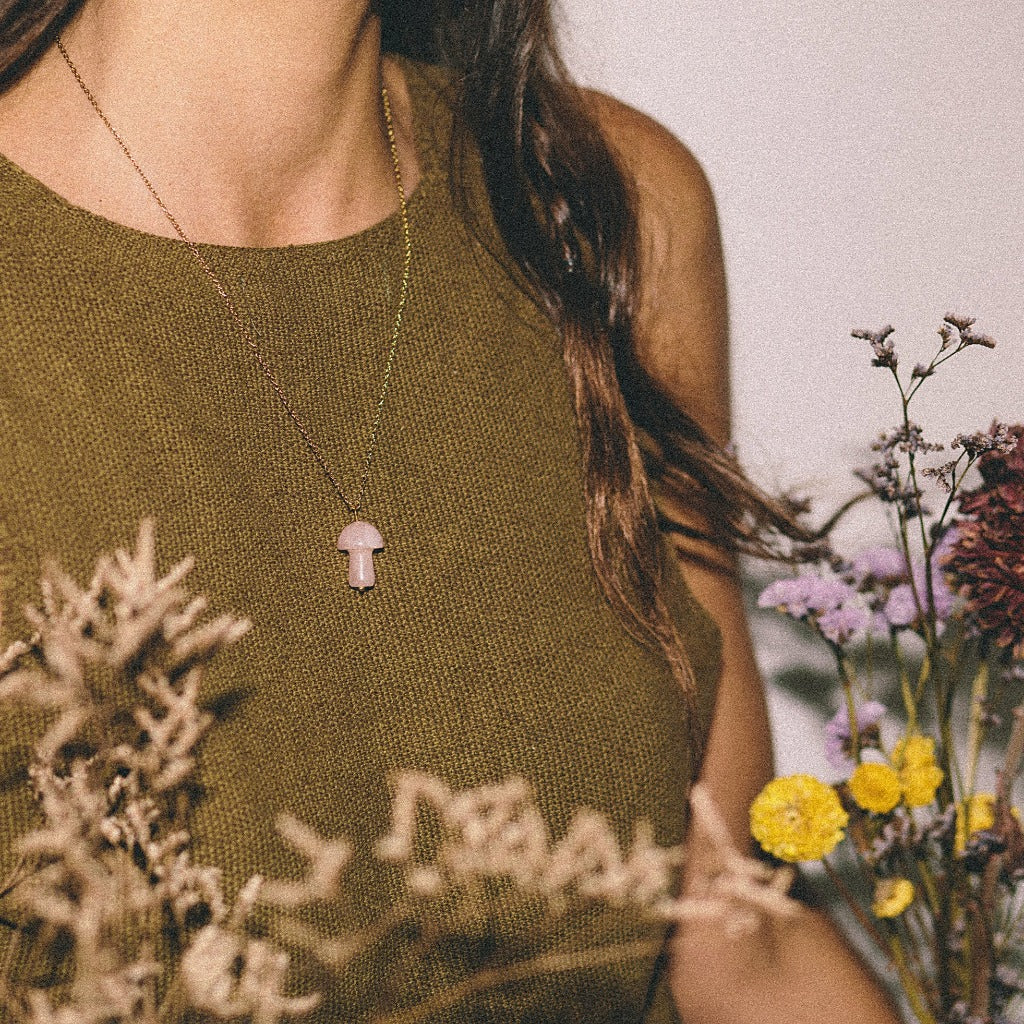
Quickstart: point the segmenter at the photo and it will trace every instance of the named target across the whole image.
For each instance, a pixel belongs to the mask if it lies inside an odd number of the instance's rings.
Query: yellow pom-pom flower
[[[903,790],[903,799],[908,807],[920,807],[928,805],[935,799],[935,795],[945,776],[943,772],[937,765],[935,759],[934,742],[933,738],[914,735],[900,741],[893,752],[893,763],[899,771],[900,780]]]
[[[904,768],[900,774],[904,792],[904,801],[908,807],[921,807],[926,806],[934,801],[936,793],[944,778],[944,772],[935,765]]]
[[[893,760],[897,767],[920,767],[935,763],[935,744],[933,738],[919,735],[910,735],[899,741],[893,752]]]
[[[887,813],[895,808],[900,801],[902,793],[902,787],[899,774],[888,764],[872,762],[858,764],[848,783],[850,793],[860,808],[877,813]]]
[[[834,788],[809,775],[797,774],[770,781],[753,802],[750,813],[751,831],[754,837],[767,852],[780,859],[789,862],[817,860],[831,852],[843,838],[848,816],[842,807]]]
[[[915,894],[913,883],[904,878],[880,879],[876,885],[872,908],[873,913],[880,918],[893,918],[902,914],[913,901]]]

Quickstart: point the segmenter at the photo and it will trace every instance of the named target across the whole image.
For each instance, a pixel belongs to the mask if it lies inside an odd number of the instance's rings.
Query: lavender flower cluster
[[[933,614],[939,627],[948,619],[954,608],[954,595],[943,571],[943,563],[956,541],[956,531],[951,529],[935,544],[930,557],[930,572],[924,560],[915,559],[909,567],[905,554],[898,547],[882,546],[866,549],[849,561],[832,558],[794,576],[775,581],[761,592],[758,607],[775,609],[795,619],[809,622],[831,643],[842,646],[869,633],[887,636],[893,631],[915,628],[928,614]]]

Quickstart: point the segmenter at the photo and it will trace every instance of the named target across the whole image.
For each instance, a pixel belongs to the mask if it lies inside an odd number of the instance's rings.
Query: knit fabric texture
[[[125,227],[70,204],[18,167],[0,157],[0,557],[5,643],[27,632],[21,608],[37,599],[40,562],[51,556],[83,583],[98,554],[132,543],[141,517],[154,515],[162,567],[191,552],[198,562],[189,582],[214,608],[252,618],[254,632],[222,656],[208,677],[209,698],[235,708],[210,734],[201,768],[205,794],[195,813],[196,860],[221,865],[232,888],[253,873],[295,878],[301,865],[275,836],[272,820],[285,808],[326,835],[347,835],[362,853],[350,877],[351,920],[370,921],[396,898],[398,880],[371,861],[371,842],[386,831],[391,772],[419,769],[461,788],[518,774],[530,780],[554,837],[582,805],[608,814],[625,840],[636,820],[649,819],[662,845],[683,839],[692,764],[685,699],[661,655],[632,638],[599,589],[588,551],[580,441],[557,333],[502,267],[500,257],[469,234],[452,196],[448,162],[450,123],[445,72],[402,61],[413,99],[422,178],[409,203],[414,252],[410,294],[364,510],[386,538],[375,587],[361,595],[350,589],[335,538],[349,518],[196,262],[181,243]],[[202,246],[251,324],[263,353],[351,497],[357,488],[380,385],[401,274],[401,226],[397,214],[354,236],[328,242],[266,249]],[[355,964],[311,1020],[368,1021],[374,1004],[409,1005],[464,979],[505,943],[523,957],[656,938],[664,929],[596,909],[553,924],[528,910],[486,924],[486,940],[464,941],[398,975],[386,956]],[[675,1020],[657,957],[522,980],[470,999],[430,1020],[528,1022]],[[1,875],[11,867],[11,841],[33,818],[23,769],[34,735],[26,717],[4,711],[0,789]],[[669,596],[699,682],[701,726],[708,726],[720,664],[719,638],[712,622],[687,591],[665,545]],[[486,193],[470,176],[468,203],[487,219]]]

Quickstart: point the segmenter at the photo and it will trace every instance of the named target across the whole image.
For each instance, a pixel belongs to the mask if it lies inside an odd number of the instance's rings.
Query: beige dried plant
[[[0,994],[6,1014],[26,1024],[157,1024],[183,1016],[271,1024],[308,1013],[318,1004],[318,994],[287,995],[291,957],[300,949],[333,972],[344,972],[353,957],[380,942],[425,903],[479,890],[488,881],[502,881],[521,897],[545,900],[554,916],[577,901],[596,901],[661,923],[716,918],[736,930],[756,929],[767,917],[792,915],[796,906],[785,894],[792,878],[738,854],[705,791],[694,788],[694,817],[716,852],[710,873],[677,898],[682,848],[657,846],[650,827],[639,823],[626,850],[603,815],[581,808],[559,840],[551,837],[528,782],[520,778],[456,791],[434,776],[408,772],[395,777],[390,831],[376,842],[374,855],[405,873],[407,897],[374,926],[353,934],[321,934],[297,913],[314,903],[345,903],[344,877],[355,852],[346,838],[325,838],[286,813],[278,819],[279,834],[307,861],[306,873],[299,880],[250,879],[232,901],[226,896],[218,868],[192,862],[188,809],[200,745],[215,721],[199,702],[203,678],[217,652],[242,638],[251,625],[228,614],[205,620],[206,601],[190,595],[184,584],[193,560],[184,559],[163,576],[157,573],[153,524],[142,523],[135,549],[102,558],[84,589],[52,565],[43,573],[41,605],[27,612],[35,634],[0,654],[0,701],[31,703],[52,713],[35,747],[30,776],[42,823],[17,840],[19,864],[0,888],[2,916],[18,921],[0,968]],[[588,951],[491,968],[427,1005],[382,1020],[411,1022],[506,980],[587,963]],[[65,985],[53,990],[17,983],[11,965],[60,941],[69,949]],[[443,833],[428,860],[417,854],[416,823],[423,809],[433,814]],[[277,914],[277,942],[250,934],[251,918],[258,905]],[[168,929],[180,956],[169,956]]]

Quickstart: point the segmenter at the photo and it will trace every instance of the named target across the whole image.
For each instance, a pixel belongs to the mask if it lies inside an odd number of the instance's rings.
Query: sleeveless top
[[[230,888],[251,875],[293,877],[300,865],[274,835],[273,818],[285,808],[326,835],[347,835],[362,853],[347,878],[355,920],[370,921],[395,899],[371,865],[370,843],[386,831],[392,772],[426,770],[459,788],[521,775],[530,781],[553,836],[562,836],[574,810],[584,805],[608,815],[625,841],[635,821],[648,819],[661,845],[682,840],[693,764],[684,699],[661,655],[633,639],[600,592],[588,553],[580,440],[557,332],[501,266],[501,255],[469,235],[453,201],[447,156],[451,121],[447,72],[402,61],[412,96],[422,180],[409,201],[414,250],[410,294],[365,507],[387,541],[374,589],[356,595],[334,540],[349,519],[199,267],[181,243],[125,227],[70,204],[14,164],[0,157],[0,563],[5,643],[28,632],[20,609],[36,598],[40,562],[51,556],[83,583],[98,554],[133,543],[141,517],[154,515],[161,567],[194,553],[190,589],[208,596],[212,609],[248,616],[256,628],[215,663],[206,679],[211,702],[231,696],[236,710],[210,733],[201,766],[204,797],[195,814],[196,861],[221,865]],[[401,271],[401,226],[397,215],[341,240],[275,248],[202,247],[253,326],[264,355],[343,483],[355,489],[379,391]],[[661,955],[508,983],[430,1019],[441,1021],[674,1021]],[[383,990],[396,1005],[409,1005],[458,982],[486,962],[488,942],[455,946],[396,977],[393,963],[357,963],[310,1020],[362,1022]],[[526,910],[487,925],[524,952],[583,949],[664,936],[664,928],[593,908],[544,931]],[[11,867],[11,839],[33,819],[23,767],[35,735],[25,716],[4,710],[0,719],[0,876]],[[708,726],[720,664],[719,638],[711,620],[690,595],[665,544],[669,597],[699,683],[701,727]],[[466,184],[470,203],[486,219],[488,202],[478,175]]]

